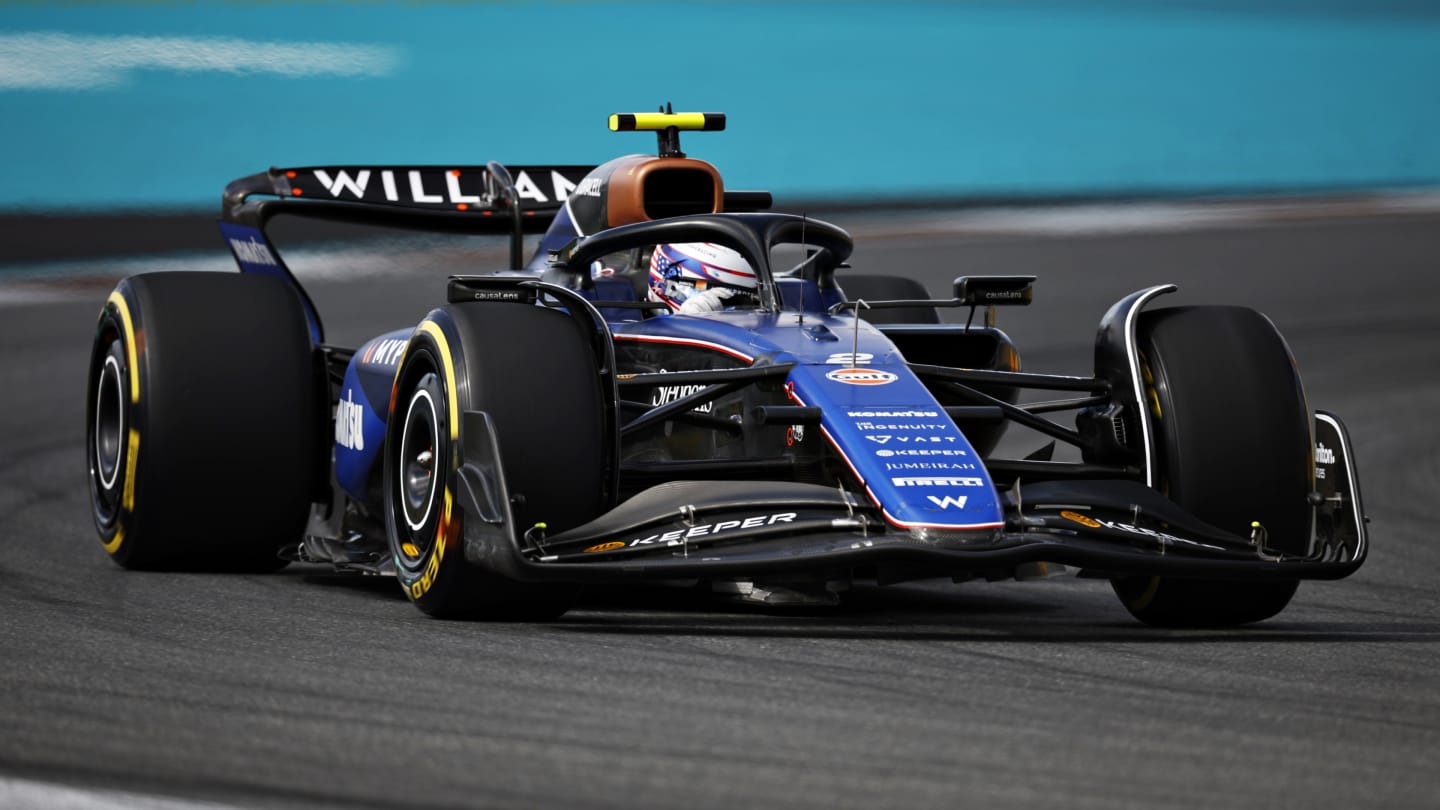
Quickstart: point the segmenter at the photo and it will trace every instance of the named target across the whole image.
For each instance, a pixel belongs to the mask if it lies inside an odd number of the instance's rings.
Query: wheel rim
[[[123,462],[125,434],[125,411],[123,403],[123,374],[116,359],[113,355],[107,355],[101,369],[96,394],[93,448],[94,471],[102,490],[109,491],[115,487]]]
[[[433,397],[423,386],[415,390],[407,407],[398,458],[400,499],[404,518],[411,531],[421,534],[430,519],[433,510],[437,485],[436,464],[436,438],[438,434],[438,417]]]

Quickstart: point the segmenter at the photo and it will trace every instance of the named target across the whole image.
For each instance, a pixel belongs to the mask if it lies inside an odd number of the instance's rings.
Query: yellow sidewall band
[[[420,323],[416,331],[429,337],[435,345],[444,379],[450,449],[443,471],[437,469],[436,474],[444,476],[444,485],[440,495],[443,499],[443,508],[436,524],[434,541],[429,552],[429,556],[417,577],[405,583],[405,591],[412,601],[421,599],[435,586],[441,575],[443,562],[458,525],[449,478],[459,451],[459,408],[455,369],[449,341],[442,327],[437,323],[428,320]],[[397,383],[404,363],[404,358],[397,366]],[[399,398],[398,386],[392,396],[392,401]]]
[[[121,339],[125,348],[129,381],[130,417],[127,421],[133,426],[128,431],[125,454],[121,460],[121,473],[124,477],[122,493],[114,535],[107,541],[102,539],[102,546],[111,556],[120,552],[126,536],[125,524],[127,515],[133,514],[135,509],[135,487],[141,437],[139,431],[134,426],[134,419],[140,399],[140,382],[137,335],[132,314],[124,296],[118,289],[111,292],[107,299],[107,307],[113,308],[123,333]]]

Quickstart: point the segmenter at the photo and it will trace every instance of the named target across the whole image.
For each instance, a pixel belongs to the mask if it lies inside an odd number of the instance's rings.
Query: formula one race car
[[[723,114],[660,113],[611,116],[610,129],[657,132],[659,155],[627,155],[599,166],[274,168],[227,186],[221,227],[241,273],[155,273],[122,280],[101,311],[90,368],[87,454],[95,523],[105,549],[122,567],[268,568],[292,559],[396,577],[414,605],[431,615],[538,620],[562,615],[585,583],[694,580],[739,598],[772,605],[829,603],[854,582],[1033,578],[1067,567],[1110,581],[1130,613],[1149,624],[1219,626],[1264,620],[1285,608],[1301,579],[1340,579],[1360,567],[1368,546],[1351,445],[1338,417],[1310,410],[1286,343],[1263,314],[1237,307],[1148,308],[1173,285],[1144,288],[1116,302],[1099,324],[1093,377],[1020,373],[1017,347],[994,323],[995,308],[1029,303],[1033,276],[958,277],[952,299],[930,300],[915,281],[847,271],[853,241],[839,226],[771,211],[769,193],[726,191],[716,167],[680,152],[680,131],[724,129]],[[379,335],[355,349],[326,344],[320,316],[265,234],[268,221],[277,214],[510,237],[510,268],[449,278],[447,299],[413,328]],[[1052,440],[1027,458],[996,457],[1001,434],[1013,424]],[[1054,441],[1076,446],[1080,461],[1054,461]],[[525,261],[523,235],[543,231],[538,251]],[[941,307],[970,319],[942,324]]]

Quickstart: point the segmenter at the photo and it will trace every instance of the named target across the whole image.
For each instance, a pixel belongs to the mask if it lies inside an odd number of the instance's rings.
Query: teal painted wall
[[[728,112],[729,132],[686,136],[685,150],[717,164],[733,188],[766,188],[794,197],[1029,195],[1414,186],[1440,183],[1440,3],[1364,1],[1018,2],[733,3],[228,4],[0,5],[0,209],[211,206],[227,180],[274,165],[328,163],[598,162],[619,153],[653,150],[653,137],[608,133],[605,116],[673,101],[678,109]]]

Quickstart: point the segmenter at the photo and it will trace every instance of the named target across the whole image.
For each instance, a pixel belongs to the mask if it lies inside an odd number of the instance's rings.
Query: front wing
[[[850,492],[806,483],[766,481],[677,481],[653,487],[585,525],[549,536],[542,527],[514,527],[490,419],[482,412],[466,412],[462,425],[463,462],[461,477],[465,554],[470,561],[517,580],[595,582],[691,579],[737,579],[860,573],[885,581],[930,578],[1009,578],[1038,563],[1073,566],[1092,576],[1153,575],[1232,580],[1339,579],[1361,566],[1369,546],[1349,437],[1338,417],[1317,413],[1317,489],[1310,497],[1314,528],[1307,555],[1272,553],[1263,526],[1253,526],[1248,537],[1206,524],[1139,482],[1127,480],[1051,481],[1013,487],[1004,494],[1004,528],[976,531],[898,530],[886,524],[878,508]]]

